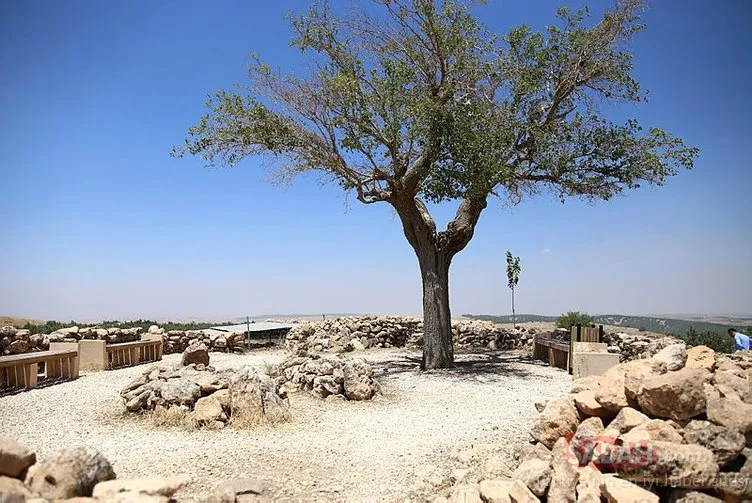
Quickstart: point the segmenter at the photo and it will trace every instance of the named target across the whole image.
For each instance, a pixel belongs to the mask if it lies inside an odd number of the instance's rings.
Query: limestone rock
[[[372,378],[373,372],[369,364],[362,360],[353,360],[345,364],[343,368],[344,378],[344,393],[347,398],[351,400],[368,400],[372,398],[376,392],[376,389]]]
[[[195,418],[199,423],[206,424],[214,423],[216,421],[227,421],[227,417],[223,409],[222,402],[218,397],[214,397],[216,393],[205,397],[201,398],[196,401],[194,410]]]
[[[209,355],[207,347],[205,344],[198,342],[194,342],[185,349],[182,355],[181,363],[185,366],[192,364],[201,364],[207,366],[209,365]]]
[[[609,417],[613,416],[613,412],[602,405],[595,399],[595,394],[594,390],[585,390],[572,394],[577,409],[588,416]]]
[[[191,477],[187,475],[175,475],[177,476],[164,477],[154,476],[135,479],[117,479],[104,481],[97,484],[92,491],[92,496],[96,498],[106,498],[111,495],[119,493],[135,493],[141,495],[170,497],[181,488],[191,482]]]
[[[675,371],[679,370],[685,366],[688,357],[687,352],[686,345],[682,343],[677,343],[665,347],[653,356],[653,359],[664,362],[668,371]]]
[[[480,495],[482,500],[487,503],[511,503],[509,492],[514,482],[513,480],[505,479],[492,479],[481,481],[479,487]]]
[[[625,371],[624,364],[619,364],[612,368],[602,375],[598,386],[595,390],[594,397],[604,408],[615,412],[629,405],[625,392]]]
[[[61,451],[50,458],[33,466],[29,471],[26,480],[26,485],[33,491],[48,499],[63,499],[81,496],[90,496],[95,486],[101,482],[114,479],[115,474],[108,460],[97,451],[87,447],[79,447]]]
[[[201,391],[200,386],[190,380],[182,378],[176,379],[169,379],[162,383],[160,389],[161,398],[169,404],[174,405],[182,405],[192,407],[201,395]]]
[[[613,476],[603,476],[601,483],[601,494],[606,498],[609,503],[659,503],[659,497],[653,493],[630,482]]]
[[[706,402],[704,386],[710,375],[702,369],[692,368],[684,368],[684,369],[649,378],[644,381],[638,400],[641,409],[652,415],[664,418],[669,418],[678,421],[689,419],[704,412],[706,407]]]
[[[510,499],[512,503],[540,503],[540,501],[521,480],[515,480],[509,490]]]
[[[705,385],[705,394],[707,406],[707,417],[709,421],[735,431],[745,434],[752,431],[752,405],[744,402],[736,397],[722,396],[717,389],[709,385]]]
[[[669,420],[652,419],[635,427],[619,437],[624,441],[637,442],[641,440],[660,441],[678,443],[682,443],[683,439],[681,433],[681,427],[673,421]]]
[[[625,364],[625,377],[624,384],[626,397],[631,406],[636,406],[640,394],[644,383],[648,379],[657,376],[665,374],[667,370],[666,364],[663,360],[652,358],[632,361]]]
[[[609,428],[617,430],[621,433],[624,433],[649,421],[650,418],[641,412],[630,407],[624,407],[617,415],[614,419],[608,426]]]
[[[14,503],[18,501],[22,503],[26,501],[26,498],[30,498],[33,497],[33,493],[27,488],[21,480],[14,478],[0,475],[0,502],[4,502],[3,497],[7,496],[10,503]]]
[[[250,478],[244,478],[242,479],[233,479],[224,481],[217,486],[212,500],[218,503],[222,503],[226,502],[230,503],[248,501],[257,501],[259,496],[263,495],[266,490],[266,483],[262,480]]]
[[[483,465],[482,470],[482,477],[485,479],[495,479],[510,478],[512,475],[512,471],[506,461],[500,457],[494,456],[487,459]]]
[[[552,471],[548,463],[539,459],[528,459],[521,464],[513,473],[512,478],[522,481],[530,490],[534,494],[540,497],[545,495],[551,480]]]
[[[729,390],[741,398],[745,397],[750,389],[750,385],[746,378],[739,377],[736,373],[726,370],[717,370],[713,376],[713,383],[716,388],[721,389],[726,386],[726,394],[730,394]]]
[[[21,444],[10,438],[0,436],[0,476],[5,476],[23,479],[25,476],[28,468],[36,462],[36,455]]]
[[[745,436],[738,432],[706,421],[692,420],[683,429],[684,442],[688,444],[696,444],[705,447],[710,450],[713,454],[719,467],[722,468],[737,457],[745,447]]]
[[[482,501],[479,488],[477,484],[472,485],[461,485],[455,488],[452,495],[449,499],[449,503],[482,503]]]
[[[713,372],[716,365],[716,356],[714,351],[710,347],[704,346],[695,346],[687,350],[687,356],[686,367],[691,368],[698,368],[703,369],[709,372]]]
[[[696,491],[691,491],[683,489],[672,490],[669,496],[669,503],[723,503],[723,501],[719,499],[704,493]]]
[[[588,390],[594,390],[599,386],[600,376],[586,376],[573,380],[572,384],[571,393],[577,393]]]
[[[569,444],[566,439],[560,438],[555,444],[552,450],[552,461],[551,465],[552,473],[550,485],[547,497],[549,501],[554,501],[564,503],[576,503],[576,489],[579,476],[578,465],[577,459],[571,450]]]
[[[538,459],[546,462],[546,464],[550,463],[552,455],[551,451],[542,444],[540,443],[533,444],[527,443],[521,443],[516,445],[513,453],[513,457],[516,463],[515,468],[528,459]]]
[[[574,433],[579,423],[579,413],[575,405],[574,400],[571,395],[552,400],[548,403],[531,430],[531,434],[535,439],[544,444],[547,448],[551,448],[560,437],[565,437]]]
[[[600,487],[603,476],[598,470],[592,467],[586,466],[579,469],[579,474],[576,488],[577,500],[578,503],[601,503],[601,492]]]
[[[637,482],[655,482],[676,487],[695,488],[702,488],[711,487],[718,473],[718,467],[712,452],[706,448],[698,445],[686,445],[655,441],[650,444],[649,459],[637,458],[642,462],[622,463],[615,465],[616,472],[624,478]]]

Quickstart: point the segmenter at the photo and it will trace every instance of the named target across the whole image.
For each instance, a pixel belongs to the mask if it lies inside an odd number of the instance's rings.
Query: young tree
[[[248,157],[260,156],[273,162],[280,179],[315,170],[353,194],[364,204],[387,203],[397,211],[406,238],[417,255],[423,286],[424,335],[423,368],[441,368],[453,365],[449,299],[449,267],[454,256],[469,244],[480,216],[493,196],[515,204],[540,192],[551,192],[563,200],[568,197],[606,200],[643,183],[661,185],[681,167],[691,168],[698,151],[657,127],[645,130],[633,119],[621,125],[610,122],[596,105],[603,100],[639,103],[644,97],[631,74],[633,60],[626,43],[643,27],[638,22],[643,0],[620,0],[597,24],[587,26],[587,11],[558,10],[559,23],[539,33],[524,24],[501,38],[491,35],[471,13],[467,0],[378,0],[381,16],[356,10],[339,17],[324,1],[318,1],[304,14],[292,20],[293,44],[314,61],[312,70],[298,75],[281,73],[254,58],[249,70],[250,82],[245,89],[217,92],[207,103],[208,113],[190,130],[184,146],[173,150],[174,155],[197,154],[209,165],[234,165]],[[425,202],[460,201],[454,218],[444,230],[438,230]]]
[[[508,286],[511,291],[511,301],[513,325],[516,329],[515,307],[514,302],[514,291],[519,279],[519,275],[521,271],[520,258],[512,255],[510,251],[506,251]]]

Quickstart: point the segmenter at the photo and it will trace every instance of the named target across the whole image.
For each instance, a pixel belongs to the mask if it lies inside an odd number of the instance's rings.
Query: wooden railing
[[[121,367],[136,365],[140,363],[159,361],[162,357],[162,342],[160,338],[153,340],[144,340],[132,342],[106,345],[106,356],[107,364],[106,368],[111,369]]]
[[[40,380],[63,379],[76,379],[79,374],[79,365],[78,352],[74,350],[65,350],[61,351],[47,351],[0,357],[0,388],[4,389],[23,388],[35,388]],[[44,371],[40,378],[39,370],[40,364],[44,364]]]

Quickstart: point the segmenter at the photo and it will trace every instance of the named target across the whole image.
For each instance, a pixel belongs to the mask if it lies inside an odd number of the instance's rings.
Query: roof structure
[[[265,332],[270,331],[285,330],[293,328],[294,324],[288,324],[273,322],[253,322],[249,324],[245,323],[241,324],[211,327],[204,332],[213,331],[228,333],[239,332],[246,332],[250,330],[251,333],[256,332]]]

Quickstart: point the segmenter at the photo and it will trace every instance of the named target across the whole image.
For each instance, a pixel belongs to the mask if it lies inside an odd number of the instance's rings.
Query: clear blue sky
[[[167,154],[201,113],[207,92],[244,81],[248,53],[257,52],[267,61],[291,70],[302,61],[288,45],[290,31],[283,15],[304,2],[93,1],[43,2],[8,0],[0,3],[0,188],[0,314],[46,318],[159,317],[227,317],[258,313],[345,312],[420,313],[421,297],[417,262],[390,208],[347,201],[337,188],[302,179],[287,189],[269,184],[254,160],[232,169],[206,170],[197,159],[173,159]],[[752,105],[749,89],[752,60],[752,4],[744,0],[667,2],[654,0],[644,19],[650,27],[634,42],[637,78],[652,92],[650,102],[618,113],[671,131],[702,150],[694,171],[672,178],[666,187],[638,191],[625,198],[592,206],[573,200],[563,205],[546,196],[510,209],[495,201],[482,217],[474,240],[455,260],[450,278],[453,313],[509,313],[503,255],[508,249],[521,256],[523,269],[517,295],[518,312],[554,314],[571,309],[602,313],[752,312],[752,172],[750,168]],[[476,12],[496,32],[524,22],[539,28],[552,21],[558,1],[494,0]],[[452,207],[438,208],[438,219],[445,223]]]

